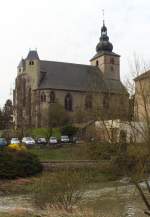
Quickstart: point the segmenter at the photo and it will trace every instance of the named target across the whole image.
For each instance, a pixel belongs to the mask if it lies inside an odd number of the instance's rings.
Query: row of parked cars
[[[31,137],[23,137],[21,141],[17,138],[12,138],[9,143],[12,144],[18,144],[22,143],[26,145],[33,145],[37,144],[44,145],[48,144],[53,145],[61,143],[68,143],[72,141],[68,138],[70,137],[66,135],[64,135],[62,136],[61,137],[59,141],[56,137],[52,136],[51,136],[49,140],[46,140],[46,138],[42,137],[35,139],[34,139]],[[7,145],[7,142],[5,138],[0,138],[0,147]]]
[[[69,143],[70,141],[69,137],[67,135],[65,136],[66,135],[62,136],[61,137],[59,141],[56,137],[52,136],[51,136],[49,140],[45,140],[47,139],[43,137],[38,138],[35,140],[31,137],[25,137],[22,139],[22,143],[25,144],[29,145],[40,144],[45,144],[43,145],[50,144],[65,143]]]

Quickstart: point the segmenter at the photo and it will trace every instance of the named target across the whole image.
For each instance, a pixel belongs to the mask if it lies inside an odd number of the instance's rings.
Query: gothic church
[[[49,109],[52,104],[57,103],[63,106],[74,122],[75,120],[75,114],[79,111],[84,111],[90,113],[94,110],[99,111],[102,118],[109,119],[126,119],[128,112],[128,93],[126,89],[123,85],[120,79],[120,56],[113,52],[113,46],[110,42],[104,21],[102,26],[100,40],[96,47],[96,53],[90,61],[90,65],[75,64],[69,63],[40,60],[40,59],[36,50],[30,50],[26,58],[21,60],[17,69],[17,74],[14,92],[14,97],[13,101],[14,105],[14,119],[16,128],[29,127],[48,127],[48,121]]]

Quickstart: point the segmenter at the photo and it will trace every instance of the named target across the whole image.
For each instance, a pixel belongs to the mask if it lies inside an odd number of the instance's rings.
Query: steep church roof
[[[116,93],[124,94],[127,93],[127,92],[121,81],[117,80],[109,79],[105,80],[103,79],[103,75],[99,68],[95,66],[69,63],[58,62],[48,61],[40,61],[41,80],[39,84],[39,88],[37,89],[55,89],[62,90],[83,91],[96,91]]]
[[[113,79],[107,79],[103,82],[105,82],[106,87],[108,91],[109,92],[114,93],[127,94],[128,96],[128,91],[127,90],[124,86],[121,81]]]
[[[58,62],[46,61],[40,61],[40,70],[44,75],[39,85],[39,89],[50,89],[48,88],[65,90],[84,91],[91,91],[92,88],[96,90],[101,90],[105,91],[106,90],[104,82],[102,73],[98,68],[94,66],[77,64],[69,63]]]

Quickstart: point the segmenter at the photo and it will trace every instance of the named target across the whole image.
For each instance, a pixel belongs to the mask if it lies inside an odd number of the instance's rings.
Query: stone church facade
[[[120,79],[120,56],[113,52],[113,45],[109,42],[109,38],[107,34],[107,29],[104,23],[102,24],[100,40],[96,47],[96,54],[90,61],[92,65],[87,65],[68,63],[49,61],[42,60],[40,59],[36,50],[30,50],[26,58],[21,60],[17,69],[17,74],[14,92],[13,105],[14,103],[14,119],[16,128],[29,127],[48,127],[49,113],[50,107],[55,103],[61,104],[75,122],[75,114],[79,111],[88,111],[88,114],[94,111],[98,111],[100,118],[109,119],[115,118],[116,119],[127,119],[129,106],[128,93],[126,89],[123,85]]]

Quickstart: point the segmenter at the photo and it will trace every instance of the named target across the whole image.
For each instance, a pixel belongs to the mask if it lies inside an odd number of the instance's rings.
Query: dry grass
[[[55,208],[51,207],[47,207],[47,209],[45,217],[119,217],[112,214],[113,213],[107,214],[98,213],[94,212],[94,210],[86,208],[87,209],[82,209],[74,208],[72,212],[70,213],[63,209],[56,209],[56,206]],[[43,217],[42,215],[41,217]]]
[[[13,209],[15,210],[11,211],[11,215],[10,213],[6,214],[3,213],[2,215],[0,212],[0,217],[119,217],[112,213],[110,209],[110,212],[108,214],[100,213],[98,213],[94,212],[94,210],[87,208],[82,209],[76,208],[73,209],[72,212],[68,212],[64,209],[62,207],[62,209],[50,206],[46,206],[48,207],[42,212],[44,213],[35,213],[35,214],[29,211],[27,211],[23,209]]]
[[[0,217],[34,217],[38,215],[34,215],[31,211],[27,211],[26,209],[21,208],[18,208],[11,210],[11,212],[7,213],[0,213]]]

